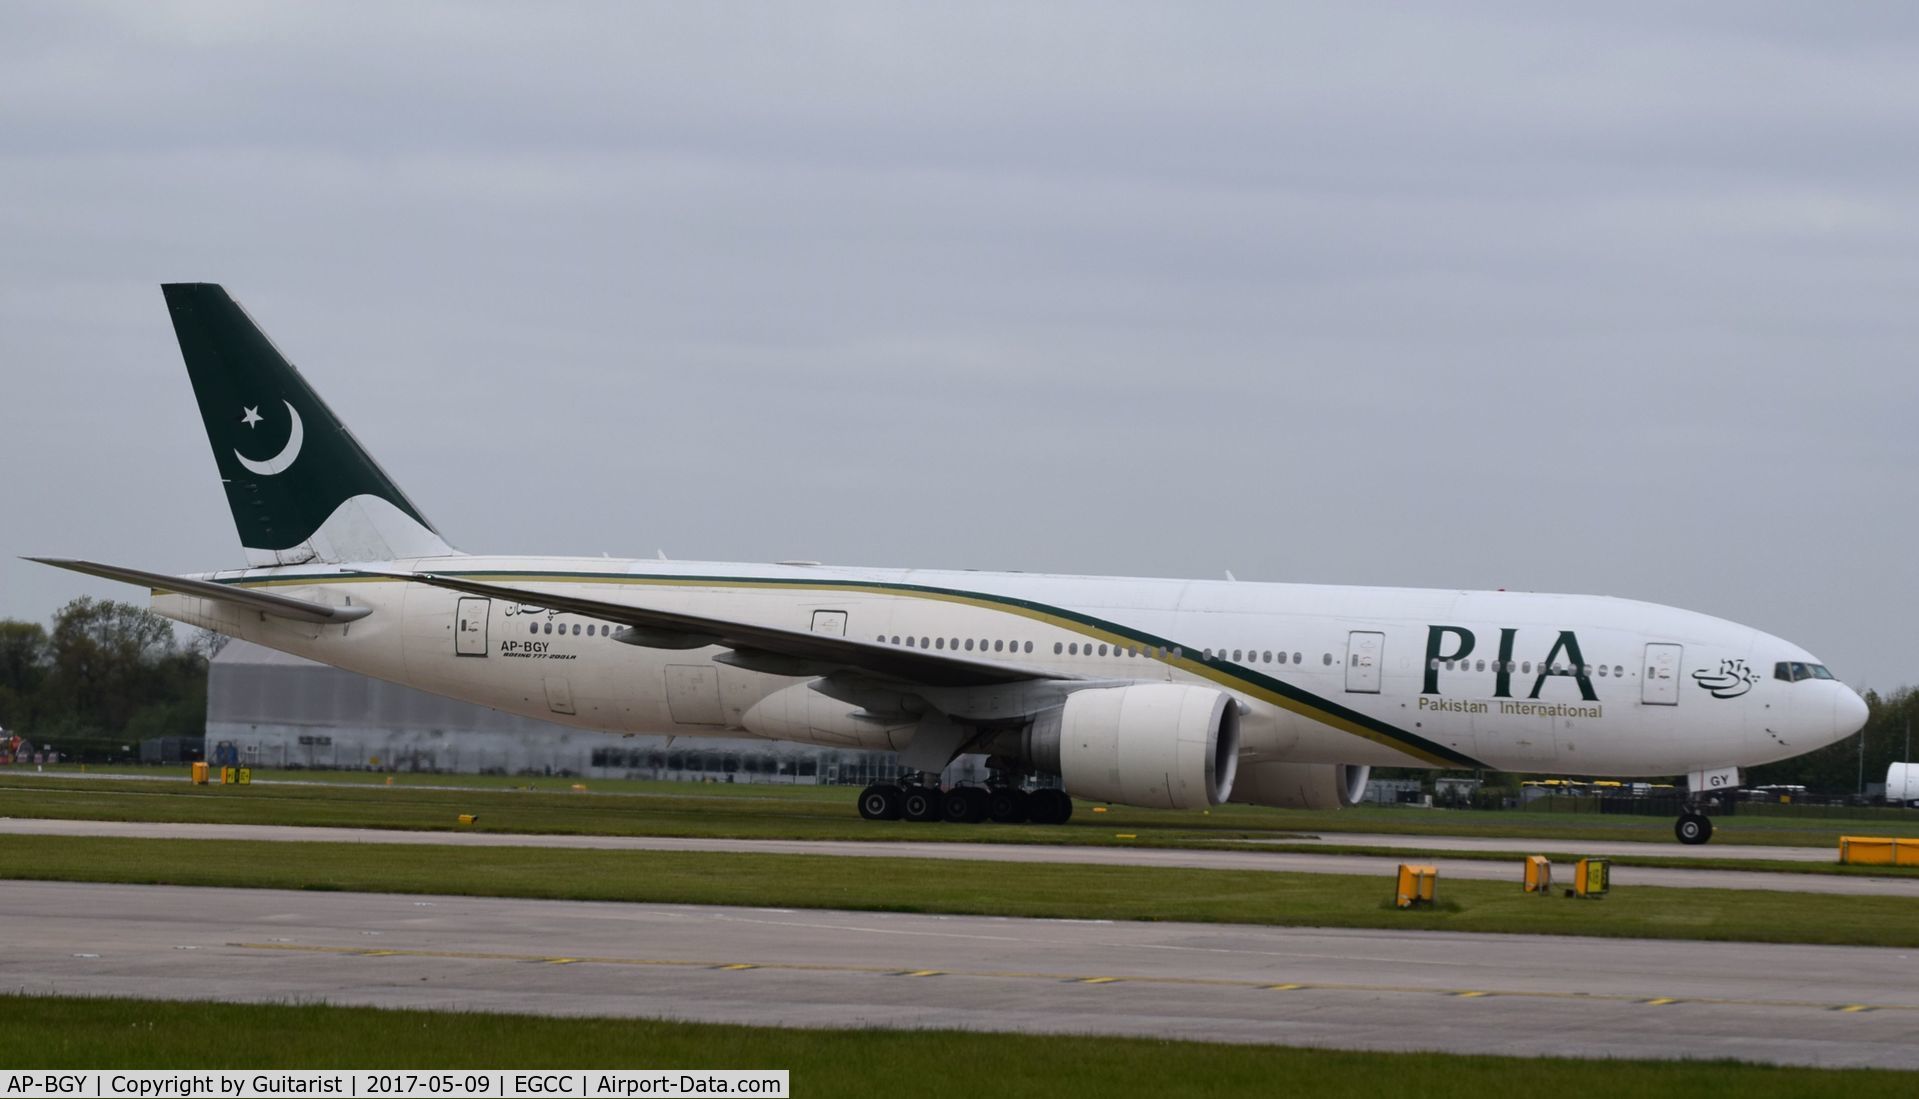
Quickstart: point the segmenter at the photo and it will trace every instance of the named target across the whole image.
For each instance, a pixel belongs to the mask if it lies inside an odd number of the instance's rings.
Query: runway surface
[[[0,834],[89,836],[290,842],[331,842],[758,853],[1144,866],[1318,873],[1389,876],[1400,860],[1392,857],[1252,851],[945,842],[779,840],[418,831],[191,823],[162,823],[0,818]],[[1697,887],[1919,898],[1919,877],[1878,877],[1619,866],[1611,873],[1614,887]],[[1420,861],[1438,866],[1442,878],[1519,881],[1519,865],[1502,861],[1421,857]],[[1595,845],[1583,852],[1603,855],[1609,845]]]
[[[1506,1054],[1726,1058],[1807,1065],[1919,1068],[1919,952],[1889,949],[1071,921],[15,881],[0,886],[0,988],[36,993],[323,1002],[554,1014],[644,1016],[791,1026],[866,1026],[1102,1033],[1380,1050],[1422,1049]]]

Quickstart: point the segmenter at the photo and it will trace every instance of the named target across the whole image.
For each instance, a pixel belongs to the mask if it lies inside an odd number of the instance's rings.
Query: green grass
[[[1443,879],[1434,910],[1400,911],[1390,907],[1391,878],[1269,872],[792,855],[302,843],[293,858],[284,842],[37,837],[0,846],[0,878],[435,894],[1096,919],[1145,920],[1919,947],[1919,928],[1910,899],[1714,889],[1630,888],[1596,901],[1524,895],[1513,883]]]
[[[892,840],[1207,846],[1350,832],[1672,844],[1671,822],[1664,818],[1518,812],[1431,811],[1390,807],[1362,807],[1334,812],[1292,811],[1243,806],[1176,812],[1116,806],[1101,814],[1083,802],[1066,826],[940,825],[862,821],[854,810],[854,788],[434,775],[376,775],[360,772],[259,772],[255,777],[330,784],[193,787],[184,781],[122,781],[53,775],[0,777],[0,810],[12,816],[124,820],[217,822],[449,830],[460,813],[478,813],[480,831],[851,840]],[[1844,834],[1919,836],[1919,812],[1905,819],[1850,820],[1736,816],[1715,819],[1719,841],[1730,844],[1835,847]]]
[[[1106,1037],[988,1034],[957,1031],[809,1030],[608,1018],[555,1018],[303,1005],[253,1005],[139,1000],[0,996],[0,1063],[47,1069],[445,1069],[784,1068],[799,1097],[977,1093],[1008,1099],[1042,1097],[1308,1095],[1330,1099],[1373,1099],[1397,1082],[1429,1099],[1481,1099],[1526,1080],[1556,1093],[1699,1097],[1777,1095],[1866,1099],[1912,1095],[1914,1073],[1872,1070],[1823,1070],[1708,1062],[1610,1061],[1318,1050]]]

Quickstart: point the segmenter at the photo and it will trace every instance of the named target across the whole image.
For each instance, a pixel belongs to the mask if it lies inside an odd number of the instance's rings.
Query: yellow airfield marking
[[[764,968],[778,971],[921,977],[945,975],[999,979],[1034,980],[1101,985],[1116,983],[1276,991],[1316,991],[1445,996],[1456,998],[1506,997],[1607,1002],[1659,1006],[1681,1003],[1726,1006],[1793,1008],[1858,1014],[1879,1011],[1919,1012],[1919,1004],[1835,1004],[1827,1002],[1770,999],[1646,997],[1635,995],[1542,990],[1437,990],[1427,987],[1348,983],[1289,982],[1283,983],[1227,978],[1089,975],[1031,971],[986,970],[980,971],[901,970],[896,967],[788,962],[721,963],[710,960],[583,956],[562,958],[541,954],[395,949],[368,950],[356,947],[282,943],[231,942],[224,945],[234,949],[323,956],[376,958],[399,957],[429,959],[701,969],[712,971],[738,971]]]

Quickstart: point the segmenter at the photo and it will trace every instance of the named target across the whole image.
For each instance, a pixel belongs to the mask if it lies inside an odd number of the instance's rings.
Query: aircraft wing
[[[152,591],[182,594],[223,602],[271,616],[313,623],[339,625],[360,619],[372,612],[367,606],[336,606],[273,593],[80,560],[26,557],[31,561],[103,578],[147,587]]]
[[[932,687],[977,687],[1037,680],[1078,679],[1052,670],[866,642],[840,636],[728,620],[427,573],[373,573],[468,594],[548,608],[623,625],[634,631],[635,644],[676,649],[715,644],[733,649],[740,658],[733,663],[778,674],[819,675],[837,669],[857,669],[892,680]]]

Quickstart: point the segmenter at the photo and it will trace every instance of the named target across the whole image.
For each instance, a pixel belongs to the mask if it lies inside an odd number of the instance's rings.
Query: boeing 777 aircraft
[[[329,664],[494,708],[612,734],[737,735],[898,753],[908,777],[862,790],[858,809],[871,819],[1064,822],[1075,798],[1171,809],[1239,802],[1278,807],[1339,807],[1360,798],[1370,766],[1491,769],[1622,777],[1686,774],[1694,799],[1675,827],[1682,842],[1704,843],[1712,834],[1701,793],[1738,786],[1740,768],[1798,755],[1856,733],[1868,713],[1862,700],[1801,647],[1741,624],[1660,605],[1591,596],[834,567],[467,555],[453,549],[220,285],[167,284],[163,290],[249,567],[178,577],[84,561],[35,560],[151,588],[154,608],[168,617]],[[987,757],[990,782],[941,790],[939,772],[964,754]],[[1057,776],[1057,787],[1025,788],[1038,776]]]

